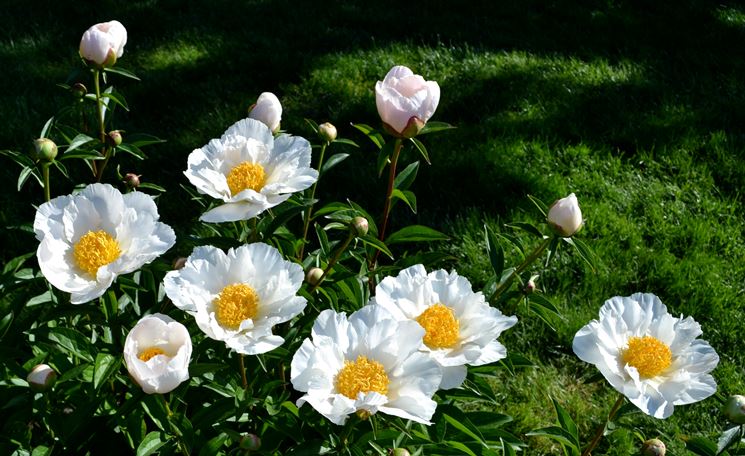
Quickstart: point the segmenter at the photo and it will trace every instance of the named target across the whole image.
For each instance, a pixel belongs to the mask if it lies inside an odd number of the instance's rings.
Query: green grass
[[[513,377],[502,371],[496,389],[504,399],[502,412],[516,417],[511,429],[519,435],[554,421],[550,395],[558,399],[577,420],[585,442],[615,398],[607,384],[593,379],[594,368],[577,360],[570,351],[574,332],[594,317],[605,299],[644,290],[658,295],[674,314],[693,315],[703,326],[705,336],[722,358],[715,372],[722,396],[745,391],[742,331],[745,272],[743,189],[745,182],[745,62],[734,48],[745,39],[744,11],[739,5],[689,0],[680,2],[558,1],[470,2],[468,11],[447,0],[420,9],[412,5],[348,2],[332,7],[291,1],[215,2],[144,1],[134,2],[44,2],[31,13],[24,2],[8,0],[0,24],[0,62],[3,66],[0,97],[0,148],[25,149],[49,116],[70,100],[54,83],[64,81],[75,61],[79,36],[92,23],[117,17],[128,27],[130,40],[120,64],[143,77],[142,83],[120,81],[133,112],[118,117],[124,130],[153,133],[169,141],[150,149],[148,162],[125,161],[123,169],[170,188],[158,203],[164,220],[184,232],[200,212],[179,189],[187,155],[241,117],[262,90],[275,91],[284,104],[283,128],[299,136],[311,134],[302,118],[335,122],[341,134],[364,144],[319,187],[324,201],[349,197],[379,213],[385,184],[373,174],[375,154],[348,122],[377,123],[373,86],[393,64],[405,64],[441,85],[443,98],[434,119],[454,123],[459,129],[425,138],[434,165],[422,168],[415,186],[421,212],[414,217],[397,210],[394,223],[417,221],[450,232],[455,240],[447,247],[458,260],[451,264],[480,288],[487,279],[483,224],[502,231],[505,221],[540,221],[526,195],[533,194],[547,202],[575,191],[588,221],[580,236],[592,246],[602,265],[595,274],[567,250],[540,277],[539,284],[566,315],[554,332],[518,307],[519,325],[504,335],[504,345],[537,363]],[[716,397],[698,404],[677,408],[673,417],[661,422],[636,413],[623,421],[648,437],[663,436],[675,454],[684,454],[681,436],[713,433],[724,424]],[[41,195],[37,186],[19,195],[14,188],[17,170],[10,165],[0,169],[0,226],[30,222]],[[4,260],[36,247],[31,235],[15,229],[0,233]],[[604,454],[633,454],[638,443],[633,432],[622,432],[600,448]],[[556,452],[547,440],[526,437],[533,455]],[[73,183],[56,181],[55,194],[68,193]]]

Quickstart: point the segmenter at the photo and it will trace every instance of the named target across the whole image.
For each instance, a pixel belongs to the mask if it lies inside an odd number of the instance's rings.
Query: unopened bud
[[[388,451],[389,455],[394,456],[410,456],[410,452],[407,449],[403,448],[394,448],[396,449],[391,449]]]
[[[657,439],[649,439],[643,443],[641,453],[644,456],[665,456],[666,452],[666,446],[661,440]]]
[[[51,367],[46,364],[39,364],[33,368],[27,377],[27,381],[31,389],[37,392],[43,392],[52,387],[56,380],[57,376],[56,372]]]
[[[178,270],[182,269],[185,265],[187,261],[187,258],[183,257],[178,257],[173,261],[172,268],[174,270]]]
[[[535,291],[536,287],[535,280],[532,278],[528,280],[528,281],[524,288],[524,293],[527,294],[531,294]]]
[[[745,396],[741,395],[733,395],[728,398],[724,408],[724,413],[727,418],[732,422],[738,424],[745,424]]]
[[[120,131],[119,130],[115,130],[108,133],[108,135],[107,142],[112,146],[119,146],[122,142],[122,136]]]
[[[549,209],[547,217],[547,221],[550,227],[561,237],[570,237],[580,230],[583,224],[582,214],[576,197],[574,193],[568,196],[557,200]]]
[[[335,140],[337,136],[337,130],[335,126],[328,122],[319,125],[319,134],[323,140],[328,141],[326,142],[331,142]]]
[[[260,449],[261,445],[261,439],[254,434],[249,433],[245,434],[241,437],[239,445],[242,450],[249,451],[256,451]]]
[[[83,98],[87,94],[87,90],[86,86],[81,83],[78,82],[73,85],[70,89],[73,95],[79,98]]]
[[[358,236],[365,236],[368,232],[369,228],[369,224],[367,219],[360,216],[356,216],[352,221],[352,226]]]
[[[314,268],[309,269],[306,275],[306,282],[312,285],[317,285],[320,281],[323,275],[323,269],[316,267],[312,267]]]
[[[40,138],[35,140],[34,141],[34,155],[36,160],[47,162],[52,162],[56,158],[58,150],[56,144],[51,140],[47,138]]]
[[[141,175],[139,175],[132,173],[127,173],[124,177],[123,181],[128,187],[133,189],[139,187],[140,183],[140,179]]]

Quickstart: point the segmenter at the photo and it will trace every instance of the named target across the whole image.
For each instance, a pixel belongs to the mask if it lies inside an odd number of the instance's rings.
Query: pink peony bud
[[[395,66],[388,73],[383,81],[378,81],[375,86],[377,110],[387,131],[395,136],[409,138],[416,136],[434,113],[438,105],[440,97],[440,88],[436,81],[425,81],[422,76],[416,75],[408,68],[404,66]]]
[[[570,237],[576,233],[582,227],[583,223],[582,214],[576,197],[573,193],[568,196],[558,200],[550,207],[547,218],[548,223],[558,236],[565,237]]]
[[[249,118],[261,121],[263,123],[274,133],[275,133],[279,130],[282,112],[282,107],[278,98],[272,92],[264,92],[259,97],[254,105],[249,110]]]
[[[27,381],[31,389],[37,392],[43,392],[52,387],[56,380],[57,376],[56,372],[51,367],[46,364],[39,364],[34,367],[27,376]]]
[[[99,23],[89,28],[83,35],[81,39],[79,51],[81,57],[88,61],[93,63],[100,67],[109,67],[114,65],[119,57],[123,55],[124,47],[127,41],[127,31],[120,22],[115,20],[104,23]]]

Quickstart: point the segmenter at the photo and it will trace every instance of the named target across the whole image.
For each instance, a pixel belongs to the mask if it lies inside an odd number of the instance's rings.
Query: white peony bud
[[[576,233],[582,227],[583,223],[582,214],[576,197],[573,193],[566,197],[558,200],[550,207],[548,214],[547,220],[552,229],[561,237],[570,237]]]
[[[360,216],[356,216],[352,221],[352,226],[357,236],[364,236],[368,233],[369,227],[369,223],[367,219]]]
[[[661,440],[657,439],[649,439],[643,443],[641,453],[644,456],[665,456],[666,452],[666,446]]]
[[[80,43],[79,54],[86,60],[94,63],[102,67],[108,67],[114,65],[117,59],[123,55],[124,47],[127,41],[127,31],[120,22],[114,20],[108,22],[96,24],[88,29],[83,35]]]
[[[181,383],[189,378],[188,368],[192,351],[192,343],[188,332],[185,326],[166,315],[157,313],[142,318],[132,329],[126,337],[124,349],[124,359],[127,369],[133,380],[139,384],[145,393],[149,394],[158,393],[163,394],[172,391]]]
[[[738,424],[745,424],[745,396],[739,395],[731,395],[728,399],[725,405],[724,412],[725,416],[732,422]]]
[[[319,134],[321,138],[327,142],[331,142],[335,140],[337,136],[337,130],[335,126],[328,122],[326,122],[319,125]]]
[[[323,276],[323,270],[317,267],[313,267],[307,271],[306,276],[306,282],[312,285],[317,285]]]
[[[410,138],[416,136],[434,113],[438,105],[440,97],[440,88],[436,81],[425,81],[422,76],[416,75],[408,68],[404,66],[395,66],[388,73],[383,81],[377,81],[375,88],[377,109],[386,129],[395,136]]]
[[[249,110],[249,118],[250,118],[260,121],[269,127],[269,128],[274,134],[279,130],[282,113],[282,107],[278,98],[272,92],[263,92],[259,97],[254,105]]]
[[[47,390],[55,383],[57,376],[56,372],[51,367],[46,364],[38,364],[29,373],[26,379],[31,389],[37,392],[42,392]]]

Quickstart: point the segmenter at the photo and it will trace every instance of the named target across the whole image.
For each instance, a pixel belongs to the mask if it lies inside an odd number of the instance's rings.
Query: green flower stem
[[[590,456],[592,451],[597,445],[601,439],[603,435],[608,423],[613,419],[618,411],[625,401],[625,396],[621,394],[615,403],[612,407],[607,418],[605,422],[599,426],[592,440],[585,450],[581,454],[581,456]]]
[[[96,178],[96,182],[100,182],[103,176],[103,172],[109,161],[111,153],[110,148],[106,146],[106,138],[105,121],[103,111],[103,101],[101,95],[100,84],[99,80],[100,76],[100,72],[97,68],[93,70],[94,76],[94,85],[96,96],[97,115],[99,126],[99,139],[104,145],[102,152],[104,156],[104,161],[100,167],[99,167],[94,159],[93,166]]]
[[[246,370],[244,360],[244,356],[243,354],[239,354],[240,371],[241,371],[242,386],[245,391],[248,387],[248,383],[246,374]]]
[[[181,438],[178,431],[177,432],[177,427],[173,424],[172,420],[173,412],[172,412],[168,402],[162,394],[159,394],[163,402],[165,407],[168,414],[168,420],[171,427],[176,438],[179,449],[185,456],[189,456],[190,453],[188,448]]]
[[[49,202],[51,198],[50,181],[50,176],[49,171],[50,163],[42,163],[42,172],[44,184],[44,190],[45,198],[46,202]]]
[[[298,260],[302,262],[303,255],[311,218],[313,207],[312,203],[305,212],[303,235],[298,256]],[[310,195],[310,200],[314,199],[318,183],[320,179],[320,174],[323,163],[325,151],[329,143],[325,141],[321,148],[319,157],[318,168],[319,176],[315,183],[313,184]]]
[[[348,236],[341,246],[337,250],[327,265],[318,281],[308,290],[308,293],[311,294],[318,288],[323,281],[327,274],[333,267],[337,262],[342,254],[347,248],[355,236],[354,230],[350,228]]]
[[[383,216],[378,238],[380,241],[384,242],[388,222],[391,209],[392,195],[396,173],[397,163],[402,147],[403,141],[401,138],[397,138],[395,144],[390,164],[388,184],[386,198],[383,212]],[[374,266],[377,260],[380,251],[376,250],[371,264]]]
[[[502,293],[508,289],[516,277],[524,271],[529,266],[540,257],[543,252],[550,244],[553,239],[554,238],[550,236],[545,238],[541,244],[537,246],[535,250],[514,270],[512,272],[503,282],[499,284],[490,298],[490,301],[499,297]]]

